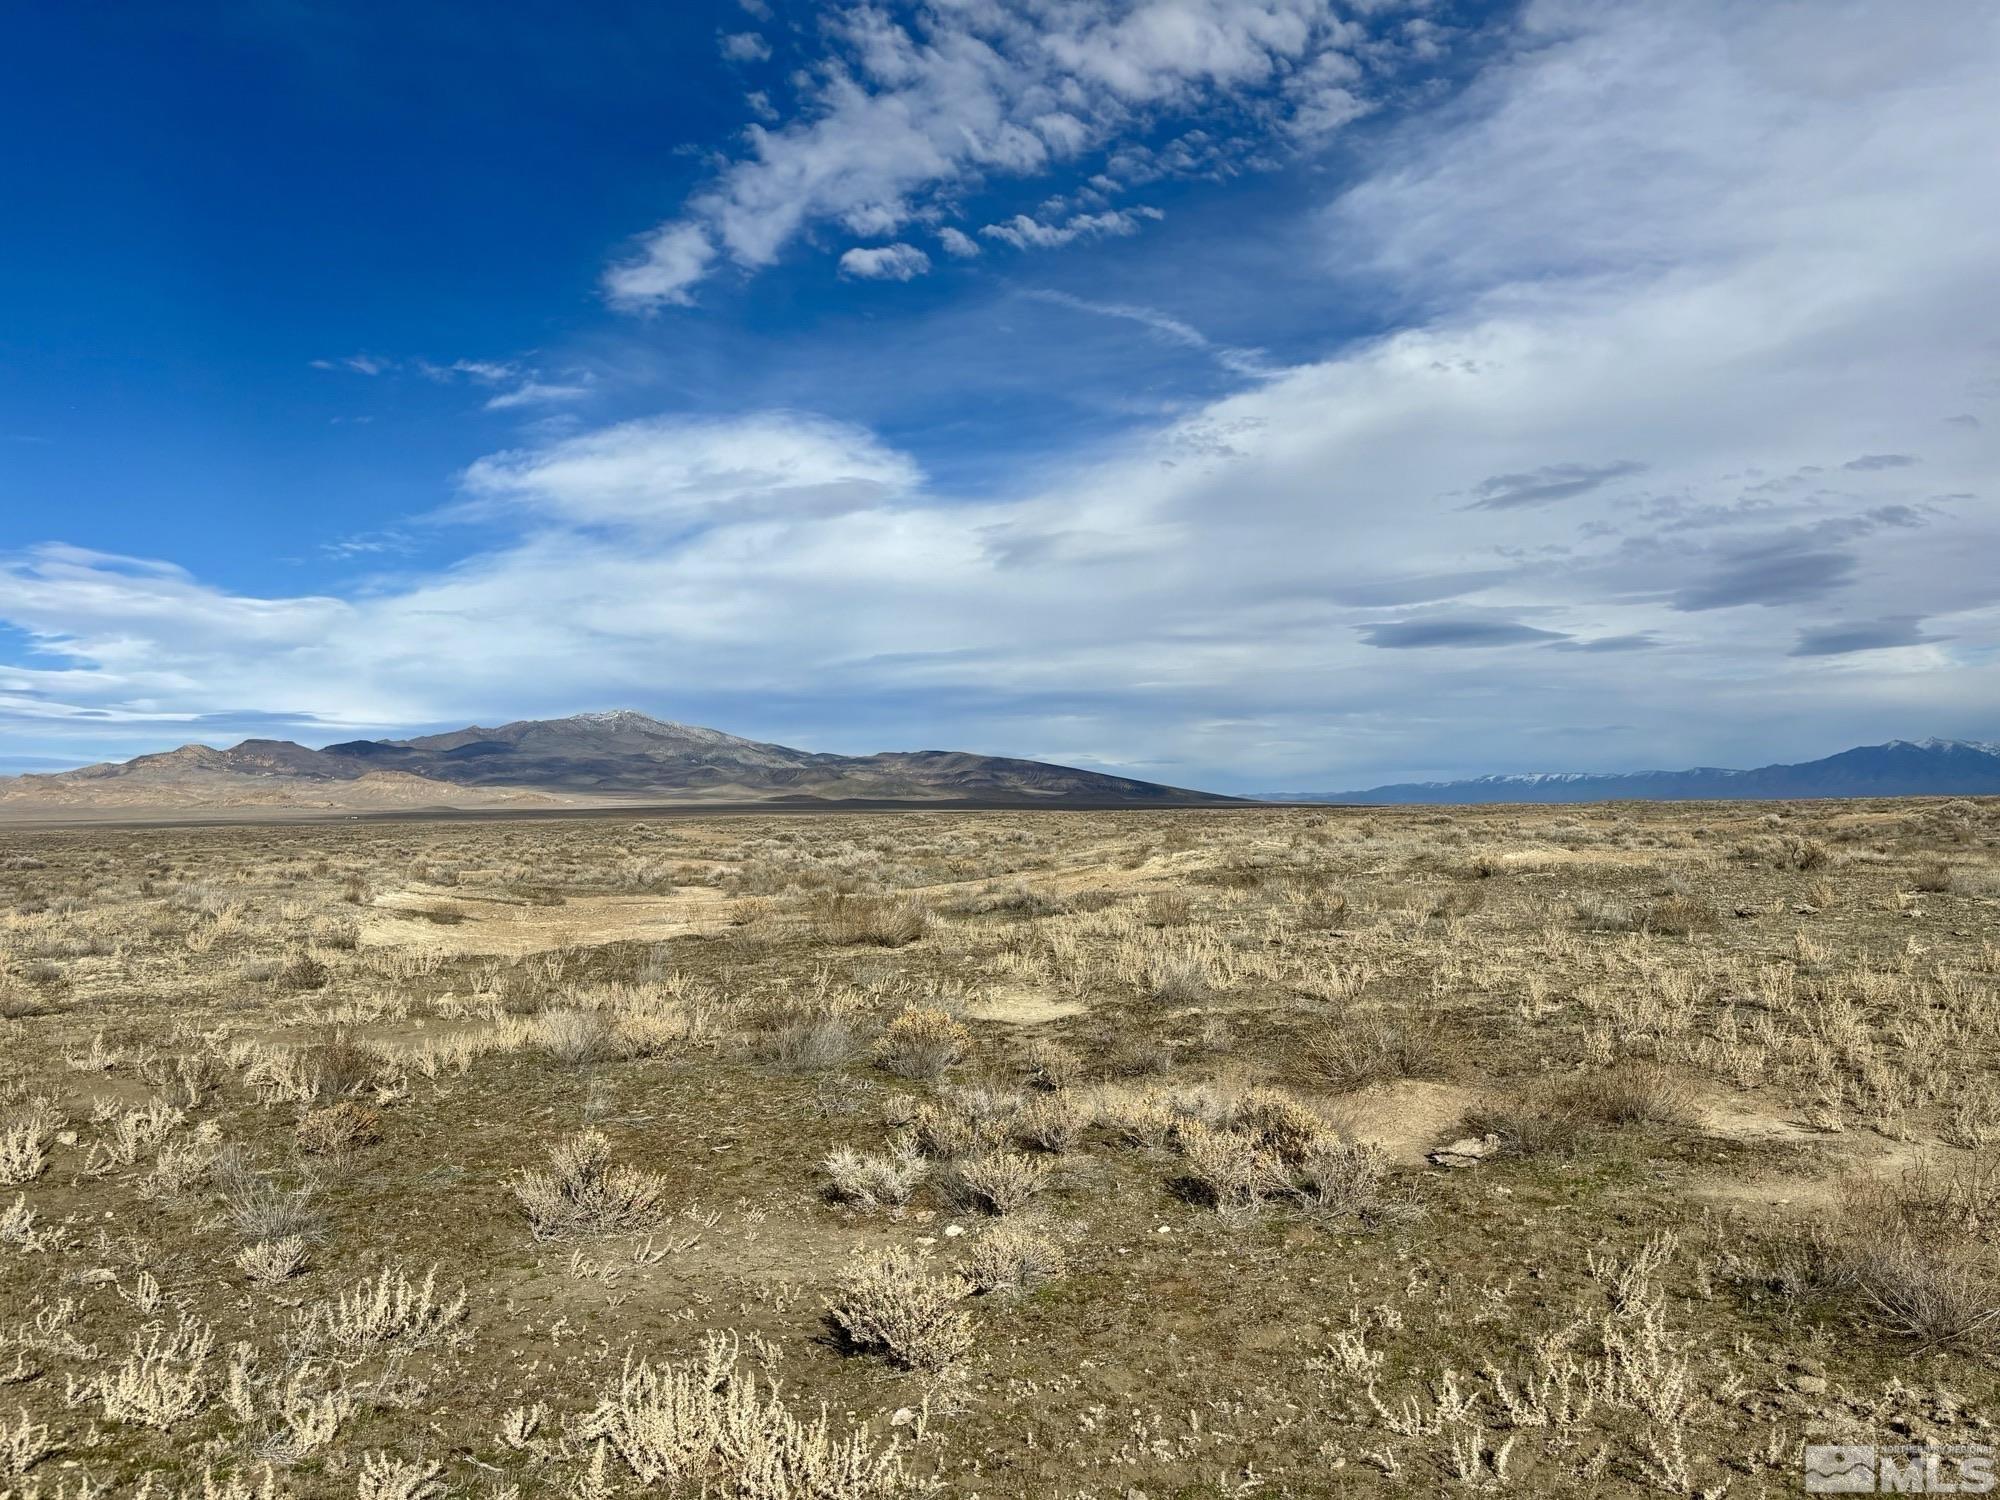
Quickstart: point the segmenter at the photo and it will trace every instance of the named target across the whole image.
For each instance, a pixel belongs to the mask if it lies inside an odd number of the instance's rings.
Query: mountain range
[[[1270,794],[1266,800],[1372,805],[1412,804],[1571,803],[1628,800],[1797,799],[1925,795],[1942,796],[2000,795],[2000,743],[1932,738],[1852,748],[1818,760],[1793,764],[1776,764],[1745,770],[1705,767],[1686,770],[1621,773],[1566,772],[1489,775],[1466,780],[1401,783],[1347,792]]]
[[[467,729],[403,740],[357,740],[312,748],[287,740],[251,739],[221,751],[201,744],[61,773],[0,778],[0,809],[248,807],[383,810],[432,806],[521,808],[618,803],[862,802],[1141,805],[1225,804],[1230,798],[1041,762],[948,751],[889,752],[862,757],[814,753],[622,710]]]

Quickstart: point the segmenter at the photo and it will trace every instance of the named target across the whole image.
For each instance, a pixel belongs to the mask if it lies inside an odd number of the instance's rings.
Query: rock
[[[1490,1133],[1482,1137],[1466,1137],[1430,1151],[1427,1159],[1434,1165],[1449,1167],[1467,1167],[1479,1163],[1499,1148],[1501,1141],[1499,1135]]]
[[[891,1418],[891,1427],[900,1427],[915,1422],[918,1413],[913,1409],[906,1406],[896,1409]]]
[[[963,1226],[956,1224],[946,1225],[943,1233],[946,1238],[954,1238],[964,1235],[966,1231]]]
[[[1791,1382],[1793,1389],[1803,1395],[1821,1395],[1826,1393],[1829,1387],[1829,1382],[1825,1377],[1813,1375],[1797,1375]]]

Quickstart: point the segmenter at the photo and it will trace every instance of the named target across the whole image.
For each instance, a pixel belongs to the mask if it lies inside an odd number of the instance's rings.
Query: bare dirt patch
[[[570,896],[558,906],[531,904],[516,899],[465,894],[452,890],[414,887],[382,893],[360,922],[359,942],[362,947],[424,947],[452,955],[516,956],[564,948],[632,941],[661,941],[720,930],[728,924],[731,902],[719,892],[703,887],[683,888],[668,895]]]

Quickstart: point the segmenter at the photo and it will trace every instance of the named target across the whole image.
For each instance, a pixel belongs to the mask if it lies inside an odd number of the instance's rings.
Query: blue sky
[[[42,8],[18,17],[0,60],[0,202],[0,773],[258,733],[321,741],[621,705],[829,751],[950,746],[1049,758],[1224,789],[1327,788],[1482,771],[1765,762],[1896,736],[1997,734],[1994,465],[2000,370],[1991,317],[2000,243],[1996,16],[1984,5],[1248,0],[954,0],[923,6],[431,7],[260,3]]]

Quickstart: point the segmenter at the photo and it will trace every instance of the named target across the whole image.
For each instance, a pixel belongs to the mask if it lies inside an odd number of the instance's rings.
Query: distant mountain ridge
[[[1806,799],[1840,797],[2000,795],[2000,743],[1932,738],[1852,748],[1812,762],[1769,765],[1749,770],[1703,767],[1686,770],[1627,773],[1556,772],[1488,775],[1465,780],[1401,783],[1348,792],[1271,794],[1270,799],[1366,805],[1520,803],[1571,803],[1622,800]]]
[[[402,740],[356,740],[313,749],[287,740],[251,739],[224,750],[198,745],[67,772],[0,779],[0,805],[115,806],[269,806],[360,807],[425,805],[476,806],[603,800],[887,802],[942,803],[969,801],[1159,805],[1227,802],[1235,799],[1048,763],[951,751],[888,752],[861,757],[815,753],[622,710],[466,729]]]

